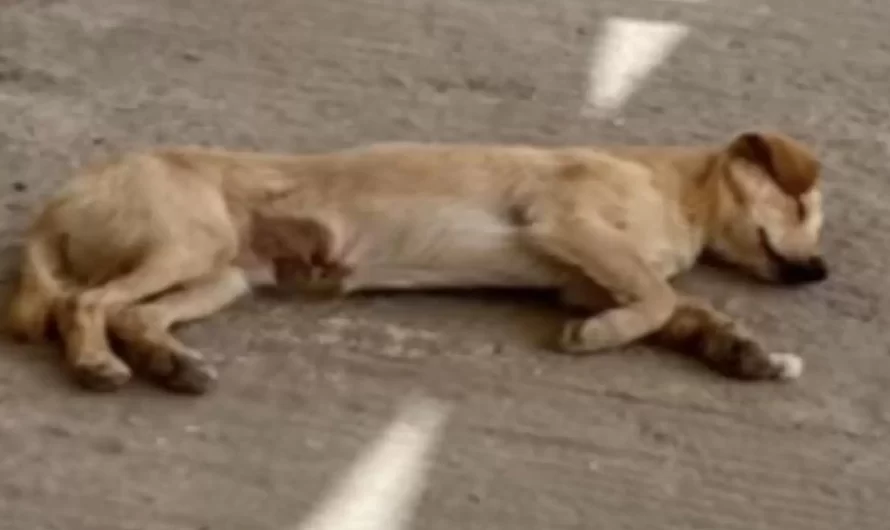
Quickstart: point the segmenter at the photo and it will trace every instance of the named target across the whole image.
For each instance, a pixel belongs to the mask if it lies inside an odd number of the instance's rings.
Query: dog
[[[278,284],[347,295],[359,291],[491,287],[559,290],[565,303],[585,310],[585,318],[566,322],[559,349],[576,355],[597,353],[640,341],[678,350],[701,360],[726,376],[746,380],[790,380],[802,375],[803,361],[797,354],[768,351],[745,327],[702,300],[677,292],[669,281],[708,254],[770,283],[797,285],[822,281],[829,271],[818,245],[822,223],[819,160],[806,145],[780,132],[756,130],[741,133],[718,145],[680,146],[545,147],[509,145],[393,143],[358,146],[335,151],[292,155],[191,147],[168,147],[123,154],[84,166],[40,211],[27,234],[18,288],[8,310],[7,327],[19,339],[37,341],[59,335],[74,379],[89,390],[115,390],[140,371],[171,391],[200,394],[212,387],[218,375],[200,353],[180,342],[171,332],[172,326],[214,314],[251,290],[250,271],[268,269]]]

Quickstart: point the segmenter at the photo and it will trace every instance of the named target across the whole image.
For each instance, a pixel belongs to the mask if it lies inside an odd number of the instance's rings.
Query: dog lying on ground
[[[202,393],[217,379],[214,371],[198,352],[180,342],[169,330],[175,324],[210,316],[250,290],[247,273],[254,266],[270,266],[279,282],[305,288],[324,286],[343,294],[372,290],[493,287],[559,289],[568,303],[586,310],[589,317],[565,324],[560,347],[570,353],[589,354],[643,340],[685,352],[729,376],[744,379],[791,379],[800,375],[804,364],[796,354],[770,352],[740,325],[702,301],[676,292],[668,282],[708,252],[761,278],[787,285],[821,281],[828,273],[818,245],[822,222],[818,159],[806,146],[780,133],[755,131],[738,135],[725,145],[692,147],[583,147],[541,148],[528,146],[384,144],[295,156],[190,148],[168,148],[129,154],[87,168],[66,183],[35,220],[27,238],[20,281],[8,315],[8,326],[17,337],[41,341],[57,331],[76,380],[95,391],[117,389],[139,370],[173,391]],[[119,359],[108,339],[120,341]]]

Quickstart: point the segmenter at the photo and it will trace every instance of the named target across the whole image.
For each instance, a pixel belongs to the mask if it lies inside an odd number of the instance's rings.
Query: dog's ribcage
[[[488,205],[434,198],[404,197],[362,205],[355,221],[359,228],[346,242],[343,249],[343,261],[354,266],[354,272],[346,281],[347,289],[393,288],[498,287],[552,287],[561,283],[565,271],[536,251],[527,242],[520,226]]]

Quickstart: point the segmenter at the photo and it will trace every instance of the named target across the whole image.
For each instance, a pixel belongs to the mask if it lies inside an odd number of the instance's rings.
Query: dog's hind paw
[[[196,395],[205,394],[213,388],[218,378],[218,374],[211,364],[198,354],[187,355],[178,352],[171,355],[169,361],[170,365],[168,372],[161,374],[155,374],[155,378],[158,383],[169,390],[178,393]]]
[[[82,387],[89,390],[99,392],[109,392],[117,390],[129,381],[132,376],[132,372],[126,364],[114,357],[109,357],[101,362],[75,364],[71,368],[75,381]]]

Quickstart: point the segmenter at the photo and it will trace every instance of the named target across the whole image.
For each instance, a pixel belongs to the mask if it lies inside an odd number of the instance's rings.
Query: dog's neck
[[[697,260],[705,251],[720,210],[720,192],[719,187],[723,185],[724,158],[721,150],[704,147],[684,150],[672,150],[670,154],[665,155],[665,163],[672,167],[674,171],[666,171],[667,178],[675,179],[676,195],[681,210],[687,222],[691,248]]]
[[[658,177],[657,183],[669,196],[676,197],[684,215],[691,227],[706,228],[710,225],[717,213],[716,187],[720,185],[721,174],[723,170],[724,158],[721,147],[679,147],[675,146],[665,147],[630,147],[608,148],[609,152],[619,156],[627,156],[638,162],[648,165]]]
[[[634,160],[649,166],[657,176],[656,185],[662,188],[665,196],[673,197],[685,221],[684,232],[691,258],[696,259],[704,252],[714,225],[719,214],[720,186],[722,185],[725,160],[721,146],[681,147],[660,147],[631,148],[621,149],[617,154],[625,154],[633,156]]]
[[[680,192],[679,196],[682,203],[683,211],[691,225],[706,230],[714,222],[719,210],[719,193],[717,192],[722,180],[724,159],[722,152],[716,149],[700,148],[685,151],[674,152],[668,160],[675,170],[672,175],[679,180]]]

